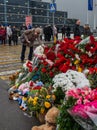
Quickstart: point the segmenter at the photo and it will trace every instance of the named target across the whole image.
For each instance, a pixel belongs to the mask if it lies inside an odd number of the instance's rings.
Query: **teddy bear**
[[[56,119],[59,114],[59,109],[58,108],[54,106],[55,107],[50,108],[45,116],[45,121],[46,123],[42,125],[38,126],[31,127],[33,128],[30,130],[56,130]]]

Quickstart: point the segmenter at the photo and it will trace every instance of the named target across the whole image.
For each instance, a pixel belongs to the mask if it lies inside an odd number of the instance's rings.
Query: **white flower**
[[[92,54],[89,50],[88,55],[90,58],[92,55]]]
[[[39,45],[41,46],[36,47],[36,49],[34,51],[34,55],[43,55],[44,54],[44,50],[43,46]]]
[[[90,85],[89,81],[85,76],[83,73],[71,70],[69,70],[65,73],[62,73],[55,76],[53,79],[54,84],[53,85],[54,89],[58,88],[56,87],[61,87],[63,91],[66,91],[72,88],[78,87],[79,88],[86,86],[90,87]]]
[[[83,72],[84,74],[88,74],[89,72],[88,68],[87,70],[86,68]]]
[[[76,59],[80,60],[80,58],[78,54],[75,54]]]

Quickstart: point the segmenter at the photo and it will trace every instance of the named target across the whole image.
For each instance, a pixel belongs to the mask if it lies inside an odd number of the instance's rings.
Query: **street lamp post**
[[[7,25],[7,11],[6,4],[6,0],[4,0],[4,13],[5,25]]]
[[[96,28],[96,9],[97,5],[96,0],[94,2],[94,31]]]
[[[54,18],[55,20],[54,13],[56,12],[53,12],[53,39],[54,37],[54,27],[55,21]]]
[[[29,8],[30,4],[29,0],[28,1],[28,17],[30,13],[30,8],[29,10],[30,6]]]
[[[52,13],[53,21],[53,39],[54,37],[54,27],[55,21],[55,17],[54,14],[55,16],[56,7],[54,6],[56,6],[55,2],[57,1],[55,0],[51,0],[51,9],[50,9]]]

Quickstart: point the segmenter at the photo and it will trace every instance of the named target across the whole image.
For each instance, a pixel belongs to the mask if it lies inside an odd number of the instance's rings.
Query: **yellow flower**
[[[25,101],[27,100],[27,97],[23,97],[22,100]]]
[[[80,67],[78,67],[78,72],[82,72],[82,68]]]
[[[40,110],[40,112],[42,115],[45,111],[45,108],[42,107]]]
[[[30,96],[28,100],[28,103],[32,102],[33,100],[34,99]]]
[[[57,99],[56,98],[56,96],[54,95],[52,95],[53,100]]]
[[[34,100],[33,103],[34,107],[37,103],[37,101]]]
[[[50,108],[51,106],[52,105],[48,102],[45,102],[44,104],[46,108]]]
[[[51,96],[52,95],[47,95],[46,97],[48,100]]]
[[[79,64],[80,61],[78,60],[77,59],[74,63],[75,65]]]
[[[38,97],[34,97],[34,101],[37,101],[38,99]]]

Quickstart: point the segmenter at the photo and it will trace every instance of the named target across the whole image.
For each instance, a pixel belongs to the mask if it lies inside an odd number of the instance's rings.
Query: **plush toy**
[[[23,109],[21,110],[25,111],[27,110],[27,106],[26,101],[27,101],[28,93],[25,93],[24,95],[19,98],[18,97],[19,106],[20,104],[20,109]]]
[[[46,123],[40,126],[36,126],[32,127],[32,130],[56,130],[56,119],[59,114],[59,109],[55,107],[53,107],[50,109],[49,110],[46,115],[45,118]]]

